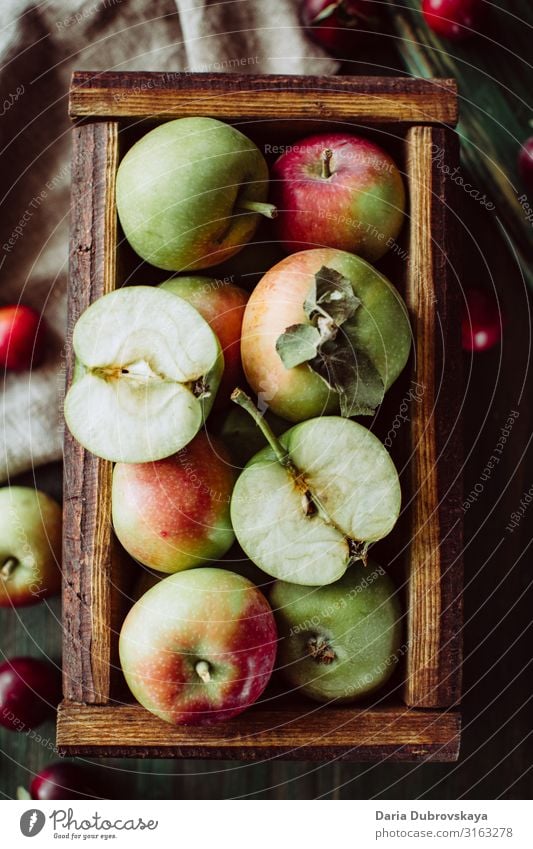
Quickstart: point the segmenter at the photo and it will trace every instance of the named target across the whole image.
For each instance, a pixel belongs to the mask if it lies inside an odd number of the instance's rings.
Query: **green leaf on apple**
[[[286,368],[290,369],[305,363],[323,379],[328,386],[338,394],[341,416],[348,417],[359,415],[372,415],[383,399],[385,392],[384,382],[376,367],[366,352],[358,348],[356,328],[352,321],[362,301],[355,296],[350,280],[333,269],[323,266],[315,276],[315,281],[302,307],[310,324],[301,323],[289,326],[276,342],[276,350]]]

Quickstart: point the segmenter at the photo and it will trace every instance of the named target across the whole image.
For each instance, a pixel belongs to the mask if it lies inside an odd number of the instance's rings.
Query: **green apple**
[[[268,187],[268,169],[263,156],[255,144],[237,129],[212,118],[190,117],[166,122],[147,133],[126,153],[118,168],[116,184],[116,199],[119,218],[128,242],[144,260],[162,269],[182,271],[207,268],[222,262],[234,254],[252,237],[262,214],[272,218],[276,209],[266,202]]]
[[[401,646],[401,609],[393,583],[381,567],[370,561],[365,568],[361,562],[354,564],[338,582],[321,588],[300,586],[279,581],[275,582],[270,592],[270,600],[273,606],[279,633],[278,668],[290,684],[300,692],[320,702],[332,701],[351,702],[372,693],[385,684],[396,667]]]
[[[0,607],[31,605],[49,596],[61,592],[61,566],[62,515],[60,506],[46,494],[28,487],[15,486],[0,488]]]
[[[174,454],[191,441],[204,422],[212,406],[223,372],[223,358],[217,338],[205,320],[189,303],[169,292],[147,286],[123,287],[98,299],[80,317],[74,329],[73,344],[76,360],[74,379],[65,399],[64,414],[69,430],[86,449],[106,460],[139,463],[161,459]]]
[[[234,399],[254,416],[270,444],[251,459],[237,480],[231,500],[231,519],[238,542],[253,562],[266,573],[276,578],[302,585],[326,585],[338,580],[354,560],[365,557],[370,544],[386,536],[394,526],[400,513],[401,491],[397,472],[390,456],[380,441],[366,428],[352,420],[334,416],[311,419],[291,428],[278,439],[244,393],[238,389],[233,395]]]

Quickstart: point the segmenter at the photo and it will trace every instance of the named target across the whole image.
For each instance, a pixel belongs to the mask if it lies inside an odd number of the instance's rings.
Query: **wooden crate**
[[[66,430],[64,476],[64,699],[58,714],[57,741],[60,752],[80,755],[263,759],[273,757],[312,759],[450,761],[458,757],[460,736],[461,634],[461,456],[460,433],[461,367],[458,308],[459,287],[453,262],[455,199],[449,174],[458,164],[456,91],[454,81],[395,78],[318,77],[76,72],[70,94],[70,112],[76,122],[73,133],[72,205],[67,356],[67,387],[72,375],[71,335],[76,320],[93,300],[123,284],[128,249],[119,237],[115,205],[115,176],[121,153],[134,136],[155,122],[188,115],[212,116],[237,125],[260,145],[273,138],[278,145],[316,130],[343,129],[370,135],[390,149],[404,171],[410,210],[402,236],[402,249],[389,256],[387,271],[407,299],[415,334],[410,373],[401,378],[384,402],[389,425],[411,379],[422,387],[420,398],[410,403],[409,422],[399,431],[395,459],[401,466],[405,511],[393,538],[395,561],[403,560],[406,608],[405,662],[386,693],[373,704],[338,708],[271,696],[234,720],[210,728],[173,727],[152,717],[127,694],[117,661],[117,637],[126,607],[128,570],[121,567],[121,553],[111,530],[111,464],[86,452]]]

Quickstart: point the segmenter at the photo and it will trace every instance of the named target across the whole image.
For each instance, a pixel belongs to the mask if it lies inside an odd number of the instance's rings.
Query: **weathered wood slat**
[[[397,77],[369,77],[255,76],[231,74],[145,73],[100,73],[88,72],[74,72],[68,105],[73,118],[139,118],[151,116],[159,119],[201,115],[218,118],[222,120],[323,118],[383,122],[443,123],[454,125],[457,120],[457,100],[454,80],[421,80]]]
[[[212,727],[191,726],[174,727],[150,715],[140,706],[130,705],[98,707],[65,702],[59,709],[57,739],[59,749],[66,754],[122,756],[233,758],[256,760],[277,757],[297,759],[390,760],[422,760],[448,761],[458,759],[461,717],[456,713],[408,710],[403,706],[371,710],[322,708],[311,704],[303,711],[275,711],[253,710],[235,720]]]
[[[63,661],[64,694],[68,698],[97,703],[108,701],[110,687],[112,554],[113,541],[111,525],[111,464],[92,455],[80,446],[65,428],[64,469],[63,614],[64,632]],[[114,123],[93,123],[73,129],[72,207],[66,360],[67,364],[67,388],[71,383],[74,364],[72,333],[78,317],[95,299],[115,288],[116,213],[115,208],[115,175],[118,162],[118,125]]]
[[[461,551],[462,543],[460,513],[460,391],[461,370],[460,325],[458,318],[459,288],[450,262],[454,228],[449,210],[453,208],[453,183],[446,177],[458,163],[455,140],[445,130],[426,127],[413,127],[407,133],[407,172],[410,189],[410,245],[406,297],[413,324],[415,349],[413,379],[420,387],[418,400],[411,404],[411,541],[408,557],[408,633],[407,676],[405,699],[407,704],[422,707],[448,706],[459,699],[461,682]]]

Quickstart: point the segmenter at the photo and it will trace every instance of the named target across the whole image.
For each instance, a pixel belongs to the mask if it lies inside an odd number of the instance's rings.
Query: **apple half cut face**
[[[80,317],[74,329],[73,342],[76,364],[73,382],[65,398],[64,412],[66,423],[76,439],[93,454],[113,462],[148,462],[168,457],[189,443],[199,430],[210,410],[223,372],[223,356],[217,338],[207,323],[191,305],[172,293],[146,286],[133,286],[120,289],[104,296],[91,305]]]
[[[397,471],[389,454],[380,441],[362,425],[344,418],[324,416],[296,425],[277,440],[279,451],[274,450],[272,444],[255,455],[238,478],[232,497],[231,508],[232,523],[239,543],[250,559],[266,573],[283,581],[310,586],[322,586],[338,580],[354,560],[366,556],[369,544],[386,536],[394,526],[400,513],[401,493]]]

